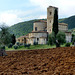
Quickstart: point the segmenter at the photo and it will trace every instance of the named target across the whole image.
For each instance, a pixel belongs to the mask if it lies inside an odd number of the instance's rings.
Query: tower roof
[[[52,6],[47,7],[50,8],[57,8],[57,9],[59,8]]]

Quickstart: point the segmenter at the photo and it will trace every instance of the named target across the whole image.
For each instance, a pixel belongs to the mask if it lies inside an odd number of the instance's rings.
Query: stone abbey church
[[[57,9],[58,12],[58,8],[51,6],[50,5],[47,9],[47,21],[43,20],[41,20],[34,22],[33,27],[33,31],[30,33],[24,36],[22,36],[16,39],[18,40],[15,41],[22,43],[30,44],[32,45],[35,43],[33,42],[38,42],[38,44],[47,44],[48,39],[48,35],[52,33],[53,24],[54,18],[55,9]],[[72,32],[68,32],[68,24],[62,23],[58,23],[58,30],[64,32],[65,32],[66,38],[66,42],[71,42],[71,36],[72,38],[71,33]]]

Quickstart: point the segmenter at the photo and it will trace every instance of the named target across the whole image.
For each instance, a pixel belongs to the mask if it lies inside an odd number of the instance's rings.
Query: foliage
[[[8,45],[11,41],[11,35],[8,30],[8,27],[3,24],[0,26],[0,44],[3,45]]]
[[[48,39],[48,44],[50,45],[54,45],[55,43],[55,35],[53,31],[49,36]]]
[[[23,46],[25,44],[21,43],[20,42],[20,46]]]
[[[58,32],[58,11],[56,7],[55,11],[54,16],[53,28],[53,32],[55,33],[55,38]]]
[[[59,31],[57,35],[56,36],[57,39],[60,44],[62,44],[66,42],[65,37],[66,39],[65,34],[66,33]]]
[[[32,31],[33,27],[33,23],[38,20],[29,20],[31,21],[22,22],[14,25],[10,27],[9,28],[10,33],[14,34],[16,37],[19,37],[27,34]],[[43,20],[45,20],[44,18]]]
[[[16,45],[20,46],[20,43],[18,42],[16,42]]]
[[[12,48],[13,44],[11,42],[8,46],[8,48]]]
[[[31,44],[25,44],[24,46],[25,48],[28,47],[29,48]]]
[[[59,22],[59,23],[65,20],[66,19],[68,18],[63,18],[58,20]]]
[[[31,45],[29,48],[24,46],[21,46],[16,49],[19,50],[25,50],[29,49],[27,50],[38,49],[44,49],[51,48],[55,48],[55,45],[51,46],[52,45],[38,45],[34,46],[36,45]],[[11,48],[6,47],[6,50],[15,50],[14,47],[14,46]]]
[[[5,51],[5,47],[6,46],[2,45],[1,44],[0,49],[4,49]]]
[[[14,34],[12,34],[11,37],[11,43],[14,45],[16,41],[16,38]]]
[[[70,43],[66,43],[65,45],[66,47],[70,47]]]
[[[38,42],[34,42],[33,45],[38,45]]]
[[[41,20],[39,19],[35,19],[37,20],[32,20],[24,22],[23,22],[16,24],[12,25],[14,26],[9,27],[9,29],[10,33],[14,34],[16,37],[17,39],[19,37],[27,34],[33,30],[33,23],[38,20]],[[59,23],[67,23],[68,25],[69,30],[70,29],[75,28],[75,16],[72,16],[68,18],[59,19]],[[48,20],[46,19],[40,19],[43,20]]]
[[[74,44],[75,40],[75,35],[72,35],[72,44]]]
[[[75,16],[70,16],[72,17],[69,17],[59,22],[62,23],[67,23],[68,24],[68,28],[71,29],[75,28]]]
[[[18,45],[14,45],[14,49],[17,49],[18,47]]]

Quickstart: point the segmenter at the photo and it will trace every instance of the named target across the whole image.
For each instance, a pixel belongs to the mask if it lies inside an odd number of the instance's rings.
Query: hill
[[[75,16],[70,16],[72,17],[69,17],[60,21],[61,24],[63,22],[68,24],[68,28],[71,29],[75,28]]]
[[[48,49],[32,50],[24,51],[26,50],[22,51],[9,51],[5,52],[9,55],[7,56],[0,57],[0,75],[75,75],[75,47],[64,47],[60,48],[60,47],[58,48]]]
[[[34,21],[40,20],[41,19],[34,19],[36,20],[32,20],[19,23],[14,25],[10,27],[9,28],[10,33],[15,34],[16,37],[19,37],[25,35],[29,33],[33,30],[33,25]],[[46,20],[47,19],[43,19],[41,20]]]
[[[19,37],[27,34],[32,31],[33,27],[33,25],[34,21],[38,20],[40,19],[36,19],[36,20],[32,20],[24,22],[19,23],[14,25],[9,28],[10,32],[15,34],[17,38],[18,37]],[[68,24],[68,28],[70,29],[75,28],[75,16],[72,16],[68,18],[59,19],[59,22],[62,23],[63,22]],[[45,20],[47,19],[43,19],[41,20]]]

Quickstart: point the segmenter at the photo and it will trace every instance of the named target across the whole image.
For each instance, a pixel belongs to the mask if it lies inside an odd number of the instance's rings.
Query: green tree
[[[66,33],[59,31],[57,35],[56,34],[56,38],[60,44],[62,44],[66,42],[65,37],[66,39],[65,34]]]
[[[16,41],[16,38],[14,34],[12,34],[11,37],[11,43],[14,45]]]
[[[48,44],[50,45],[54,45],[55,43],[55,35],[53,31],[49,36],[48,39]]]
[[[55,33],[55,38],[58,32],[58,11],[56,7],[55,11],[54,16],[53,28],[53,32]]]
[[[2,24],[0,27],[0,45],[8,45],[11,41],[11,37],[9,36],[11,36],[8,30],[8,29],[7,25],[6,27],[5,24]]]
[[[72,34],[72,44],[74,44],[75,40],[75,34]]]

